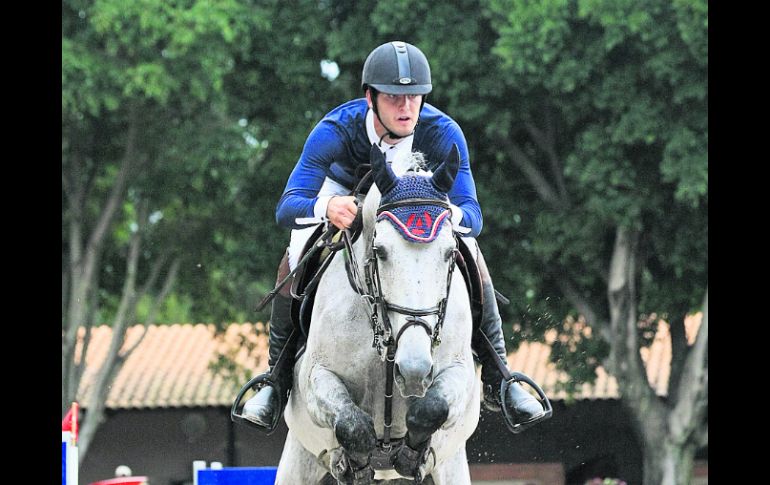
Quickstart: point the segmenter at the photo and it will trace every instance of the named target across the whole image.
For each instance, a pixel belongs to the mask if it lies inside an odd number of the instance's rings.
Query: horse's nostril
[[[395,364],[395,368],[396,376],[406,380],[422,380],[431,376],[433,371],[433,367],[432,363],[424,361],[411,361],[407,360],[407,361]]]
[[[404,386],[405,384],[405,379],[401,372],[399,367],[396,363],[394,369],[394,374],[396,383],[400,386]]]

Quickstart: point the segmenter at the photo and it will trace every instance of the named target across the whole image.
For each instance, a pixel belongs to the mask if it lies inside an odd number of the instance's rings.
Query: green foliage
[[[534,249],[530,253],[545,270],[533,293],[542,295],[545,288],[553,288],[553,268],[560,268],[581,294],[594,304],[606,300],[606,276],[616,226],[629,226],[641,231],[639,313],[659,312],[677,320],[699,305],[707,282],[708,255],[707,232],[708,159],[707,152],[707,2],[668,2],[653,0],[639,2],[606,0],[531,2],[512,0],[492,0],[485,2],[499,37],[492,51],[500,58],[502,78],[516,91],[529,98],[521,112],[489,135],[510,136],[520,143],[552,184],[556,181],[548,169],[549,155],[529,137],[521,134],[521,121],[544,127],[542,110],[554,113],[551,123],[560,137],[553,144],[563,168],[566,207],[543,207],[531,197],[502,188],[499,193],[514,196],[520,213],[526,208],[537,214],[521,235]],[[569,353],[557,351],[555,355],[564,368],[575,368]],[[607,318],[606,305],[598,305],[604,313],[598,317]]]
[[[209,244],[210,234],[218,229],[226,233],[235,231],[228,217],[238,203],[245,176],[255,170],[252,162],[264,149],[247,143],[244,130],[226,110],[228,97],[224,90],[224,77],[232,72],[241,41],[251,27],[259,24],[241,2],[121,2],[105,0],[86,4],[66,1],[63,5],[62,91],[63,123],[63,171],[73,176],[71,182],[87,189],[86,231],[92,227],[111,189],[124,157],[129,157],[134,165],[125,197],[103,257],[99,324],[109,320],[117,305],[124,280],[126,251],[130,235],[138,226],[139,205],[147,205],[150,221],[145,221],[138,282],[144,281],[153,262],[164,253],[182,257],[179,286],[185,305],[163,311],[160,320],[191,313],[187,306],[193,306],[203,321],[225,317],[232,307],[223,304],[215,310],[220,314],[199,311],[209,306],[192,289],[209,286],[197,268],[217,248]],[[126,138],[131,126],[138,133],[133,143]],[[145,315],[147,302],[142,301],[137,319]],[[63,222],[71,216],[63,206]],[[62,241],[65,252],[69,241]]]
[[[584,321],[576,322],[571,318],[567,318],[560,328],[560,336],[551,344],[551,359],[557,362],[561,368],[568,369],[570,378],[563,382],[559,382],[556,387],[559,390],[563,390],[570,394],[580,390],[581,385],[586,382],[593,383],[596,378],[596,371],[603,361],[609,354],[609,345],[602,339],[594,338],[591,334],[584,331]]]
[[[676,184],[675,196],[678,203],[686,203],[696,208],[706,199],[708,190],[708,165],[702,161],[706,158],[707,142],[707,132],[702,131],[694,132],[688,127],[684,127],[673,135],[665,148],[660,169],[663,177],[663,182]]]
[[[194,323],[200,323],[193,318],[191,312],[193,305],[192,299],[188,296],[179,294],[175,292],[169,295],[163,303],[155,318],[155,324]],[[136,317],[138,321],[145,321],[151,308],[152,302],[150,296],[146,296],[138,301],[137,308]]]
[[[289,231],[274,224],[275,205],[311,129],[330,108],[361,94],[360,76],[366,54],[377,45],[398,38],[418,45],[430,59],[434,88],[427,100],[456,119],[467,137],[485,226],[479,240],[498,290],[513,300],[501,309],[510,350],[524,340],[541,340],[550,328],[564,332],[563,318],[577,312],[562,290],[567,281],[605,317],[607,269],[617,226],[634,227],[640,231],[639,314],[670,314],[679,319],[700,303],[708,272],[708,7],[705,0],[621,0],[460,0],[449,5],[403,0],[388,2],[340,0],[177,2],[99,0],[91,2],[65,1],[62,8],[62,162],[65,172],[78,160],[84,169],[77,175],[90,189],[85,207],[91,229],[125,157],[130,123],[139,127],[131,182],[103,256],[100,277],[103,320],[116,308],[125,275],[126,245],[143,203],[153,221],[146,223],[139,281],[148,274],[151,262],[165,252],[183,257],[177,284],[158,321],[224,322],[267,320],[267,311],[255,314],[252,308],[274,284],[277,264],[288,242]],[[557,346],[554,356],[580,379],[587,378],[604,350],[595,332],[575,346]],[[545,201],[512,158],[511,143],[520,148],[558,196],[558,204]],[[319,62],[332,59],[341,69],[333,82],[321,77]],[[551,135],[547,147],[533,137],[532,127]],[[67,231],[63,230],[63,261],[67,261]],[[580,367],[583,352],[595,359]],[[70,216],[64,205],[63,222]]]
[[[246,31],[247,11],[238,1],[215,2],[193,1],[176,4],[147,0],[136,2],[102,0],[83,6],[76,2],[63,2],[62,72],[63,114],[77,116],[86,113],[96,116],[104,109],[113,110],[128,100],[151,101],[163,106],[173,102],[175,96],[191,97],[200,102],[212,101],[221,91],[223,78],[232,68],[232,44]]]

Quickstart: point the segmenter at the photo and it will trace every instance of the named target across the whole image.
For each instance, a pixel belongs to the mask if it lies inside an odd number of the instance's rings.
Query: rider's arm
[[[466,140],[460,128],[455,122],[446,127],[444,139],[446,146],[444,153],[448,153],[453,143],[458,145],[460,159],[460,164],[457,176],[451,190],[448,194],[451,204],[459,208],[463,217],[457,221],[458,210],[454,207],[452,211],[453,225],[460,226],[459,230],[465,237],[478,237],[483,225],[483,219],[476,192],[475,184],[471,170],[469,159],[469,153]],[[463,228],[469,229],[467,233]]]
[[[312,218],[320,219],[326,216],[326,210],[330,196],[319,198],[318,193],[325,180],[328,169],[333,160],[338,159],[342,156],[343,148],[341,139],[334,124],[322,120],[312,131],[306,141],[301,155],[289,178],[286,186],[276,208],[276,220],[279,225],[293,229],[300,229],[318,221],[303,223],[303,219]]]

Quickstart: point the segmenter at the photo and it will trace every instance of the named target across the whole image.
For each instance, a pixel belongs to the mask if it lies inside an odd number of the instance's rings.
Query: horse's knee
[[[445,398],[429,393],[424,398],[416,400],[410,405],[406,418],[407,427],[410,433],[415,433],[421,435],[429,435],[436,431],[447,419],[449,412],[449,406]]]
[[[367,455],[376,447],[377,439],[373,421],[371,417],[359,408],[355,407],[351,407],[338,415],[335,421],[334,430],[335,435],[341,446],[349,453],[356,455]]]

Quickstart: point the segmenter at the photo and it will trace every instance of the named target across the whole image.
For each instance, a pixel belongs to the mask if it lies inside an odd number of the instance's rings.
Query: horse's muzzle
[[[395,377],[395,381],[400,393],[404,397],[424,397],[427,390],[432,383],[434,375],[432,361],[430,360],[406,359],[400,362],[397,362],[394,368]]]

